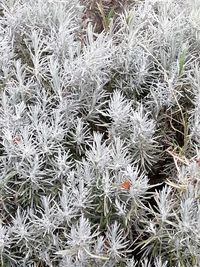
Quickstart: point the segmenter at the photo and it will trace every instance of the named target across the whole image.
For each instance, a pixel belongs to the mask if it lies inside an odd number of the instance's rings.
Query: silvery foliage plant
[[[89,1],[67,0],[0,0],[0,266],[5,267],[99,267],[144,267],[199,266],[200,258],[200,134],[200,67],[199,63],[200,27],[200,4],[198,0],[147,0],[129,1],[117,11],[104,12],[105,1],[100,1],[96,8],[104,22],[104,29],[100,32],[95,31],[94,23],[88,19],[87,23],[83,23],[83,18],[88,11]]]

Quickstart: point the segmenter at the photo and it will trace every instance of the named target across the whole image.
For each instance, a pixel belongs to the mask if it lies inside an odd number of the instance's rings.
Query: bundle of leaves
[[[199,267],[200,257],[200,89],[200,2],[196,0],[91,1],[67,0],[0,0],[0,226],[0,267],[101,267],[173,267]]]

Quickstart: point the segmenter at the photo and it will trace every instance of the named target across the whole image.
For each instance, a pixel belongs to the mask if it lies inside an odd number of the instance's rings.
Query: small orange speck
[[[121,183],[121,188],[124,189],[129,190],[131,186],[131,184],[130,180],[126,180]]]
[[[13,139],[13,143],[15,144],[19,144],[21,141],[21,140],[20,136],[15,136]]]

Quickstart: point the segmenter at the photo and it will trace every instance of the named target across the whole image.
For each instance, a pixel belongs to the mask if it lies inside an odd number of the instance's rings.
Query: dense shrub
[[[182,267],[199,266],[200,258],[200,76],[200,2],[196,0],[167,0],[121,1],[99,1],[91,7],[89,1],[67,0],[1,0],[0,29],[0,210],[0,254],[1,266],[68,267],[132,267],[136,266],[147,267]]]

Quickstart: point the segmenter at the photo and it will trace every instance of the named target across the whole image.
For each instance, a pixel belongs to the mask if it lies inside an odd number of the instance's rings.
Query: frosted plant
[[[72,192],[70,192],[69,188],[65,188],[67,187],[63,185],[62,192],[60,198],[60,205],[61,207],[58,206],[58,213],[59,219],[61,223],[66,221],[67,224],[69,224],[74,217],[77,216],[78,212],[78,210],[75,206],[74,204],[75,202],[75,197],[74,197]]]
[[[121,91],[115,91],[111,100],[110,99],[109,108],[103,114],[111,119],[110,132],[111,138],[116,135],[125,140],[125,142],[130,151],[132,151],[131,155],[135,164],[139,164],[145,169],[151,166],[152,163],[156,161],[155,154],[159,152],[158,148],[158,144],[156,141],[156,126],[154,121],[149,118],[150,113],[147,111],[145,111],[143,105],[138,106],[135,110],[131,107],[131,102],[126,100],[120,92]]]
[[[198,266],[200,260],[199,233],[200,212],[199,197],[200,192],[199,143],[199,9],[199,1],[168,0],[164,1],[156,0],[132,1],[97,1],[98,5],[88,0],[65,1],[59,0],[0,0],[0,215],[0,253],[2,267],[12,266],[53,267],[58,266],[87,267],[92,266],[117,267],[132,266],[145,267]],[[100,31],[96,30],[101,24],[104,28]],[[154,185],[158,179],[163,181],[158,185]]]
[[[106,145],[105,143],[102,143],[103,135],[98,133],[94,133],[94,140],[92,145],[90,145],[90,147],[91,149],[86,152],[86,156],[88,161],[92,163],[94,169],[100,170],[100,171],[104,169],[108,164],[110,160],[110,153],[109,149]]]
[[[117,171],[123,168],[123,169],[127,167],[131,162],[131,158],[130,154],[128,150],[128,148],[125,144],[125,141],[122,141],[119,137],[115,137],[112,143],[111,144],[111,149],[110,153],[111,159],[111,163],[109,168],[112,170]]]
[[[128,246],[129,242],[130,241],[126,240],[126,236],[124,235],[122,230],[120,230],[119,226],[116,221],[114,223],[108,230],[107,235],[106,233],[107,249],[107,253],[110,254],[111,258],[113,258],[117,261],[116,262],[120,259],[119,258],[123,256],[125,251],[127,251]]]
[[[129,267],[136,267],[138,263],[133,257],[132,259],[128,260],[127,261],[126,266]]]
[[[197,251],[199,248],[199,236],[196,232],[199,220],[199,203],[198,199],[199,191],[199,183],[193,182],[197,179],[194,177],[190,177],[187,182],[187,186],[181,179],[178,183],[168,182],[173,187],[164,187],[160,193],[156,193],[154,197],[157,205],[156,209],[152,208],[149,212],[154,215],[154,219],[149,222],[145,231],[149,233],[150,237],[141,244],[146,253],[150,253],[150,251],[157,252],[166,258],[170,257],[169,254],[173,257],[175,263],[182,261],[191,266],[198,263],[199,255]],[[185,168],[181,171],[187,175]],[[168,249],[166,251],[162,250],[163,246]]]
[[[147,191],[150,187],[150,185],[148,183],[148,178],[142,173],[141,175],[137,169],[133,169],[130,164],[129,166],[127,166],[126,170],[124,170],[122,175],[124,180],[129,180],[130,184],[130,189],[127,195],[135,202],[135,204],[140,204],[138,203],[137,203],[143,196],[147,195]]]
[[[155,265],[153,266],[160,267],[166,267],[168,263],[166,260],[164,263],[160,257],[158,258],[156,258],[153,263]],[[149,259],[144,259],[141,266],[144,267],[150,267],[153,265],[147,260]]]
[[[150,167],[152,163],[156,161],[156,155],[154,154],[158,153],[158,143],[156,142],[155,133],[156,129],[155,126],[155,122],[149,118],[148,117],[148,113],[146,110],[146,115],[142,105],[136,111],[132,111],[132,112],[130,116],[130,132],[131,130],[130,137],[130,148],[133,152],[133,157],[135,161],[135,163],[140,163],[143,168]]]
[[[92,229],[90,225],[88,220],[81,216],[78,223],[74,226],[71,227],[71,229],[70,233],[65,235],[67,239],[67,246],[68,248],[66,250],[57,252],[57,254],[62,254],[60,255],[66,256],[70,255],[80,260],[80,259],[84,259],[85,256],[90,256],[90,252],[91,246],[92,246],[94,241],[93,240],[98,234],[98,232],[91,233]]]
[[[112,120],[112,123],[111,134],[116,135],[119,131],[119,135],[121,132],[122,134],[128,130],[127,123],[128,125],[129,116],[131,109],[131,103],[128,102],[123,96],[120,91],[115,91],[109,103],[109,108],[107,112],[107,116]]]

